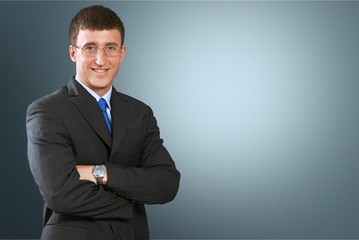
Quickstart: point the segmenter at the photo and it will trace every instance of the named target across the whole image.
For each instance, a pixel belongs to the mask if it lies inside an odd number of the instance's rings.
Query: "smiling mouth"
[[[96,69],[92,68],[92,70],[98,73],[103,73],[109,70],[107,69]]]

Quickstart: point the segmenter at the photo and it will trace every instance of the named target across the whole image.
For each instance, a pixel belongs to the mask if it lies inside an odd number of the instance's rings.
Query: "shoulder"
[[[32,109],[45,108],[50,110],[60,106],[66,105],[66,103],[68,100],[67,87],[65,86],[51,93],[33,101],[28,107],[28,111]]]

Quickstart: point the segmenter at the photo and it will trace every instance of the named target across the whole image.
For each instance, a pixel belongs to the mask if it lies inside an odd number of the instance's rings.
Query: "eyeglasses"
[[[92,57],[96,56],[99,50],[104,50],[106,56],[111,57],[119,56],[121,55],[121,51],[123,47],[120,47],[116,45],[109,45],[103,48],[98,47],[94,45],[87,45],[83,47],[78,47],[80,46],[72,45],[75,47],[79,49],[81,49],[83,55],[87,56]]]

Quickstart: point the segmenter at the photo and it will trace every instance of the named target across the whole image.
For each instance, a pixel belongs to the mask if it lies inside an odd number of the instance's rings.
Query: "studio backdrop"
[[[143,101],[152,107],[159,124],[162,138],[182,174],[181,185],[176,200],[163,206],[147,206],[151,235],[153,239],[269,238],[359,238],[359,12],[359,2],[351,1],[128,1],[79,2],[67,1],[56,2],[26,1],[22,2],[0,2],[0,27],[2,109],[1,118],[1,172],[2,187],[1,199],[0,238],[38,238],[42,229],[42,199],[29,170],[26,153],[25,115],[27,107],[32,101],[65,85],[75,73],[75,68],[68,55],[68,27],[73,16],[83,7],[95,4],[107,6],[116,11],[125,23],[127,54],[114,84],[116,89]]]

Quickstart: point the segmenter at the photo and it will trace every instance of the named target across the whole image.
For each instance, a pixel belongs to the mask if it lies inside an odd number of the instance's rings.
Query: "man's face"
[[[76,46],[83,48],[90,45],[95,46],[100,48],[95,56],[87,56],[83,55],[82,50],[72,45],[69,46],[70,57],[76,65],[76,78],[99,95],[102,96],[110,90],[113,81],[120,67],[120,64],[123,60],[126,52],[126,48],[121,46],[121,36],[118,30],[80,30],[77,39]],[[121,52],[119,56],[107,56],[103,48],[116,45],[121,48]]]

